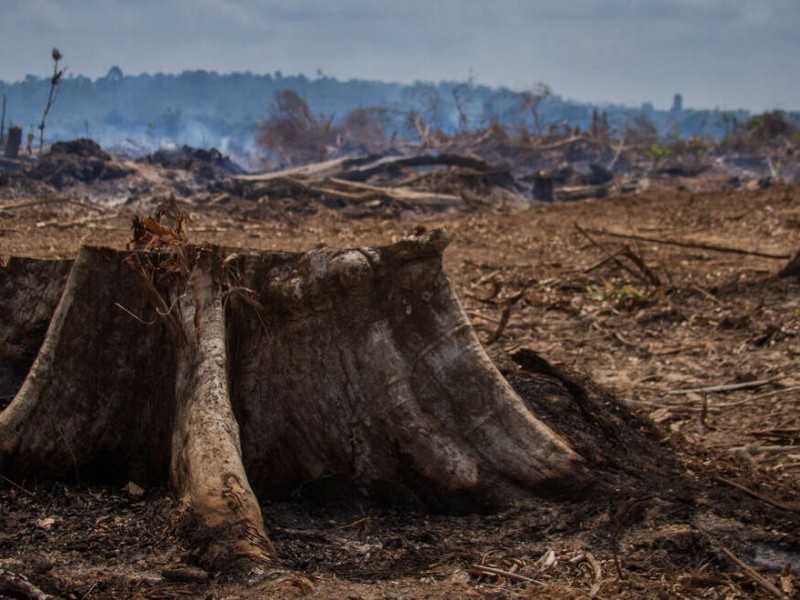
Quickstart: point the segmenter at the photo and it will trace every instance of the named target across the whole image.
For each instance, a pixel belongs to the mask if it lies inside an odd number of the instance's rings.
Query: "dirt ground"
[[[131,490],[80,482],[60,483],[29,481],[0,483],[0,569],[25,575],[45,592],[71,598],[138,597],[256,598],[297,596],[354,598],[671,597],[736,598],[775,597],[756,582],[758,573],[791,596],[794,570],[800,569],[800,445],[800,375],[794,370],[800,349],[800,282],[773,277],[800,246],[800,187],[702,192],[684,184],[602,199],[535,206],[530,209],[346,215],[334,209],[276,201],[178,202],[189,215],[189,241],[257,249],[305,250],[320,244],[338,247],[388,243],[418,228],[445,227],[453,239],[444,261],[461,302],[489,353],[526,401],[534,405],[524,371],[511,358],[530,349],[553,364],[590,377],[642,422],[637,435],[650,441],[616,448],[619,456],[651,467],[619,476],[627,487],[616,497],[517,500],[499,513],[484,515],[433,515],[298,491],[296,502],[263,502],[264,518],[286,570],[252,574],[249,582],[230,581],[192,567],[169,520],[171,501],[166,489]],[[124,248],[133,215],[153,208],[140,202],[97,202],[63,196],[27,206],[23,197],[0,203],[0,256],[72,257],[82,243]],[[756,576],[733,564],[726,549],[757,570]]]

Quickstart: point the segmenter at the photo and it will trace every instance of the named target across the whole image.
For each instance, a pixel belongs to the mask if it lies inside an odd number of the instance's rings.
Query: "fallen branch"
[[[800,428],[770,428],[766,429],[756,430],[749,432],[749,435],[760,437],[796,437],[797,434],[800,434]]]
[[[525,293],[533,282],[534,281],[528,281],[518,293],[508,299],[505,304],[497,328],[487,341],[487,345],[496,342],[503,334],[509,321],[512,309],[519,300],[524,297]]]
[[[511,579],[533,583],[540,586],[544,586],[544,583],[529,577],[510,571],[500,569],[484,565],[472,564],[469,573],[477,575],[486,575],[486,574],[505,577]]]
[[[735,481],[719,476],[714,476],[713,479],[719,482],[735,488],[753,497],[778,508],[789,511],[796,512],[800,509],[798,506],[785,503],[781,501],[762,494],[743,485]]]
[[[372,160],[374,157],[359,158],[346,157],[273,172],[234,176],[233,179],[244,182],[254,183],[267,182],[288,177],[315,178],[322,178],[336,176],[340,174],[348,168],[348,165],[357,164],[363,164]]]
[[[626,271],[644,283],[648,283],[647,278],[629,267],[618,258],[616,254],[613,254],[588,234],[589,233],[576,222],[573,224],[577,231],[582,235],[594,246],[603,252],[607,259],[613,261]]]
[[[725,253],[729,253],[767,258],[784,260],[790,258],[791,254],[781,253],[772,253],[748,250],[739,248],[725,246],[704,242],[688,242],[663,238],[658,238],[633,234],[628,234],[601,229],[589,229],[590,233],[625,239],[629,239],[686,248],[701,249]]]
[[[51,198],[0,205],[0,211],[11,210],[35,206],[45,204],[59,204],[66,203],[101,212],[101,208],[94,205],[67,197],[61,197],[59,198]]]
[[[769,379],[759,380],[754,381],[731,384],[709,386],[705,387],[693,388],[677,390],[671,390],[667,392],[670,395],[678,395],[694,393],[713,393],[733,391],[759,387],[776,382],[779,378],[773,378]]]
[[[652,271],[647,265],[642,257],[637,254],[626,244],[621,254],[627,258],[637,266],[651,284],[656,287],[661,287],[661,281],[657,274]]]
[[[586,560],[591,566],[593,570],[594,581],[589,593],[589,598],[592,599],[596,597],[602,586],[602,569],[599,562],[591,552],[586,552]]]
[[[738,446],[728,448],[728,452],[735,453],[746,453],[751,455],[766,454],[787,454],[796,453],[800,454],[800,446],[773,445],[769,446]]]
[[[597,269],[612,261],[616,260],[616,257],[620,255],[622,251],[617,251],[614,255],[605,257],[601,260],[590,266],[584,269],[583,272],[588,274]]]
[[[0,474],[0,479],[11,485],[17,489],[23,492],[33,498],[36,498],[36,495],[22,486],[18,484],[12,480]]]
[[[66,229],[72,227],[79,226],[101,222],[113,219],[118,216],[115,214],[109,214],[100,216],[79,218],[69,221],[64,221],[57,219],[46,221],[36,222],[36,228],[54,227],[60,229]]]
[[[723,548],[722,552],[732,561],[752,580],[775,597],[783,599],[785,596],[782,591],[733,554],[728,548]]]
[[[434,155],[422,154],[424,155],[398,157],[392,156],[382,158],[365,165],[353,167],[337,177],[353,181],[365,181],[374,175],[389,172],[408,167],[441,166],[451,166],[471,168],[480,171],[493,171],[497,170],[485,161],[471,156],[452,154],[442,154]]]

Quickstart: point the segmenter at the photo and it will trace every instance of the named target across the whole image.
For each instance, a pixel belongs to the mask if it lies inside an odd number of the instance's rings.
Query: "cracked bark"
[[[131,479],[145,485],[169,479],[203,562],[218,568],[275,560],[256,498],[277,497],[307,483],[339,477],[368,493],[389,495],[436,508],[478,508],[510,493],[582,487],[587,482],[579,455],[526,408],[483,351],[459,305],[440,263],[446,236],[439,231],[384,247],[341,250],[319,249],[303,253],[232,253],[216,247],[184,247],[166,255],[83,248],[73,263],[21,260],[0,270],[0,289],[29,289],[43,298],[38,317],[21,317],[0,325],[0,375],[17,354],[16,368],[6,368],[9,387],[20,386],[12,402],[0,414],[0,471],[14,477],[45,473],[63,477]],[[35,291],[50,289],[70,270],[37,357],[21,382],[20,367],[38,341],[30,332],[56,296]],[[0,315],[17,314],[16,298],[0,299]]]

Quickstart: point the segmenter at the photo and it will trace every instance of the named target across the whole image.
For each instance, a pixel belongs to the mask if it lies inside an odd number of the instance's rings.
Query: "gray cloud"
[[[315,74],[316,68],[342,78],[377,78],[397,81],[463,79],[472,71],[482,83],[523,87],[543,80],[564,96],[584,100],[668,104],[674,92],[683,91],[688,105],[755,108],[800,108],[800,85],[793,73],[800,50],[800,4],[795,0],[627,0],[494,0],[407,0],[401,3],[376,0],[141,0],[135,3],[127,0],[0,0],[4,17],[0,22],[0,80],[19,80],[28,73],[47,74],[50,48],[58,45],[71,72],[97,77],[116,64],[126,72],[175,72],[191,69]]]

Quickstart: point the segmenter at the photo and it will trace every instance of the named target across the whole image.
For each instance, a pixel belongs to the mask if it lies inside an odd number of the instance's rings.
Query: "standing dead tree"
[[[5,129],[6,107],[6,96],[7,95],[3,94],[2,99],[2,113],[0,116],[0,146],[4,146],[5,142]]]
[[[179,515],[203,564],[226,570],[275,560],[257,497],[279,497],[309,482],[340,476],[362,490],[439,508],[480,506],[514,492],[568,490],[587,486],[583,461],[567,442],[534,415],[488,359],[460,307],[442,267],[442,253],[449,240],[442,231],[434,231],[381,247],[339,250],[317,249],[305,253],[243,252],[179,243],[159,252],[124,252],[84,246],[74,261],[11,259],[0,273],[0,392],[14,398],[0,414],[0,473],[11,479],[43,474],[155,484],[168,478],[181,506]]]
[[[268,118],[260,127],[256,143],[274,156],[278,157],[282,167],[303,164],[324,160],[327,153],[326,146],[334,144],[336,136],[333,126],[333,115],[315,115],[300,95],[291,90],[282,90],[275,93]]]
[[[38,128],[40,133],[39,142],[39,156],[43,151],[45,123],[50,110],[55,99],[55,92],[60,81],[65,71],[64,69],[59,69],[59,63],[62,58],[60,51],[54,47],[51,54],[54,62],[53,71],[50,81],[50,85],[47,102],[44,109],[41,121]]]
[[[460,133],[466,133],[469,129],[469,122],[468,105],[473,102],[475,92],[474,77],[471,73],[467,80],[456,84],[452,87],[451,92],[456,110],[458,115],[459,129]]]

